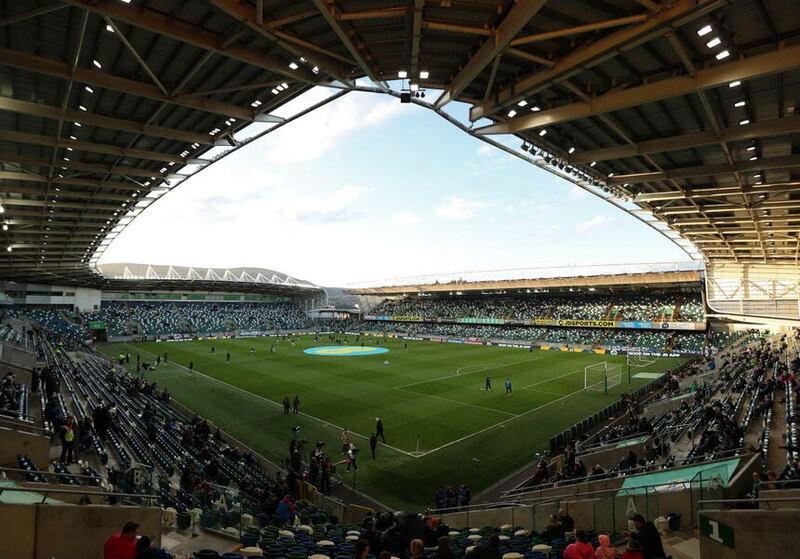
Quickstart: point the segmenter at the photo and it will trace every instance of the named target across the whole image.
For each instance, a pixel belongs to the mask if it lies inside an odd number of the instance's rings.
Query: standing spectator
[[[299,396],[295,395],[292,405],[292,410],[295,415],[299,414],[300,402]]]
[[[127,522],[123,527],[121,531],[114,534],[104,543],[104,559],[135,559],[137,552],[137,532],[139,525],[133,522]]]
[[[290,401],[287,395],[283,399],[283,405],[284,415],[289,415],[290,411]]]
[[[441,536],[438,540],[438,546],[436,552],[435,559],[456,559],[456,555],[452,550],[450,543],[450,540],[448,536]]]
[[[628,542],[626,549],[622,554],[621,559],[644,559],[644,555],[642,551],[642,547],[639,541],[635,537],[631,537]]]
[[[74,418],[70,415],[64,424],[59,428],[59,437],[61,441],[62,447],[60,458],[60,462],[72,463],[74,460],[74,444],[76,435],[75,433]]]
[[[471,492],[469,488],[466,484],[462,482],[459,486],[458,491],[458,507],[468,507],[470,503],[471,499]]]
[[[665,556],[663,547],[660,536],[657,529],[653,523],[646,520],[642,515],[637,513],[630,518],[634,523],[636,527],[636,538],[640,546],[645,559],[661,558]]]
[[[541,534],[542,538],[546,540],[548,543],[554,539],[563,539],[564,535],[564,530],[561,524],[558,520],[557,515],[551,513],[550,517],[549,522],[545,529]]]
[[[566,510],[562,508],[558,512],[558,519],[565,533],[566,532],[571,532],[575,530],[575,526],[574,519],[568,514]]]

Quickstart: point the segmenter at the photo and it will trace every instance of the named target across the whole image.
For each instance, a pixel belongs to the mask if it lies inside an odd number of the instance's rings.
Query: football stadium
[[[797,0],[0,0],[0,559],[658,559],[719,559],[796,556],[800,508],[800,453],[797,404],[800,390],[800,4]]]

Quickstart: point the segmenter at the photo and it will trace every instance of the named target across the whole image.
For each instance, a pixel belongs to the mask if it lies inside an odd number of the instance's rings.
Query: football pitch
[[[301,427],[300,436],[309,441],[307,449],[317,441],[325,441],[328,454],[337,462],[340,456],[339,434],[344,427],[354,433],[353,441],[360,449],[357,488],[395,509],[416,510],[431,505],[437,485],[468,483],[475,494],[534,459],[534,453],[548,448],[551,435],[594,413],[618,398],[621,393],[645,384],[650,379],[627,379],[626,357],[618,356],[423,341],[347,336],[352,350],[336,347],[326,351],[323,346],[334,345],[325,334],[316,342],[313,336],[294,337],[294,343],[272,337],[102,345],[100,350],[113,357],[127,351],[131,354],[130,372],[135,373],[137,352],[145,362],[155,362],[155,355],[168,352],[170,360],[145,376],[170,390],[173,398],[277,463],[286,458],[293,425]],[[606,393],[584,390],[584,367],[606,360],[623,366],[623,382]],[[373,430],[377,416],[385,425],[386,444],[379,444],[376,460],[371,459],[367,440]],[[675,368],[684,360],[676,358],[663,358],[634,372],[656,373]],[[299,396],[301,414],[284,416],[281,401]],[[362,340],[367,350],[378,347],[389,351],[358,356]],[[513,393],[507,397],[504,387],[505,378],[511,378]],[[483,390],[486,377],[491,376],[493,391]],[[353,483],[352,474],[341,473],[347,482]],[[194,372],[189,373],[188,363],[193,362]]]

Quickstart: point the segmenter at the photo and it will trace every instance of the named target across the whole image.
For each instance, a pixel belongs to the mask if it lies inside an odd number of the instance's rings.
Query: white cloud
[[[601,228],[609,224],[615,220],[611,217],[606,215],[598,215],[593,218],[579,223],[575,227],[575,231],[578,233],[585,233],[591,230]]]
[[[301,163],[317,160],[337,146],[341,138],[358,130],[379,125],[394,118],[404,107],[392,98],[384,98],[370,94],[359,95],[351,94],[336,101],[336,110],[316,110],[304,116],[275,132],[280,138],[265,155],[265,162],[282,165]],[[321,92],[311,91],[304,104],[327,97],[331,93],[323,88]],[[303,107],[293,107],[294,111]]]
[[[390,224],[397,227],[407,227],[415,224],[419,222],[419,217],[415,214],[408,212],[400,212],[391,217]]]
[[[493,146],[487,143],[483,143],[476,149],[476,153],[481,156],[489,156],[496,155],[499,150]]]
[[[438,204],[434,211],[437,218],[449,220],[460,221],[469,219],[474,216],[477,211],[488,206],[485,202],[457,197],[449,197]]]
[[[569,188],[568,199],[574,201],[585,199],[589,197],[591,194],[584,189],[573,184],[571,184]]]

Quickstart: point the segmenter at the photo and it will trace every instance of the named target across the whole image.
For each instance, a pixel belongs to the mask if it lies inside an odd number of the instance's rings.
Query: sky
[[[441,273],[567,265],[683,261],[689,258],[680,248],[633,217],[564,180],[469,136],[431,111],[387,96],[355,91],[251,143],[203,170],[160,198],[130,224],[105,250],[99,263],[128,262],[209,267],[264,267],[327,286],[379,284],[393,279]],[[314,89],[275,113],[283,116],[330,94],[330,90]],[[453,115],[463,116],[466,107],[452,104]],[[504,141],[520,144],[513,136]]]

